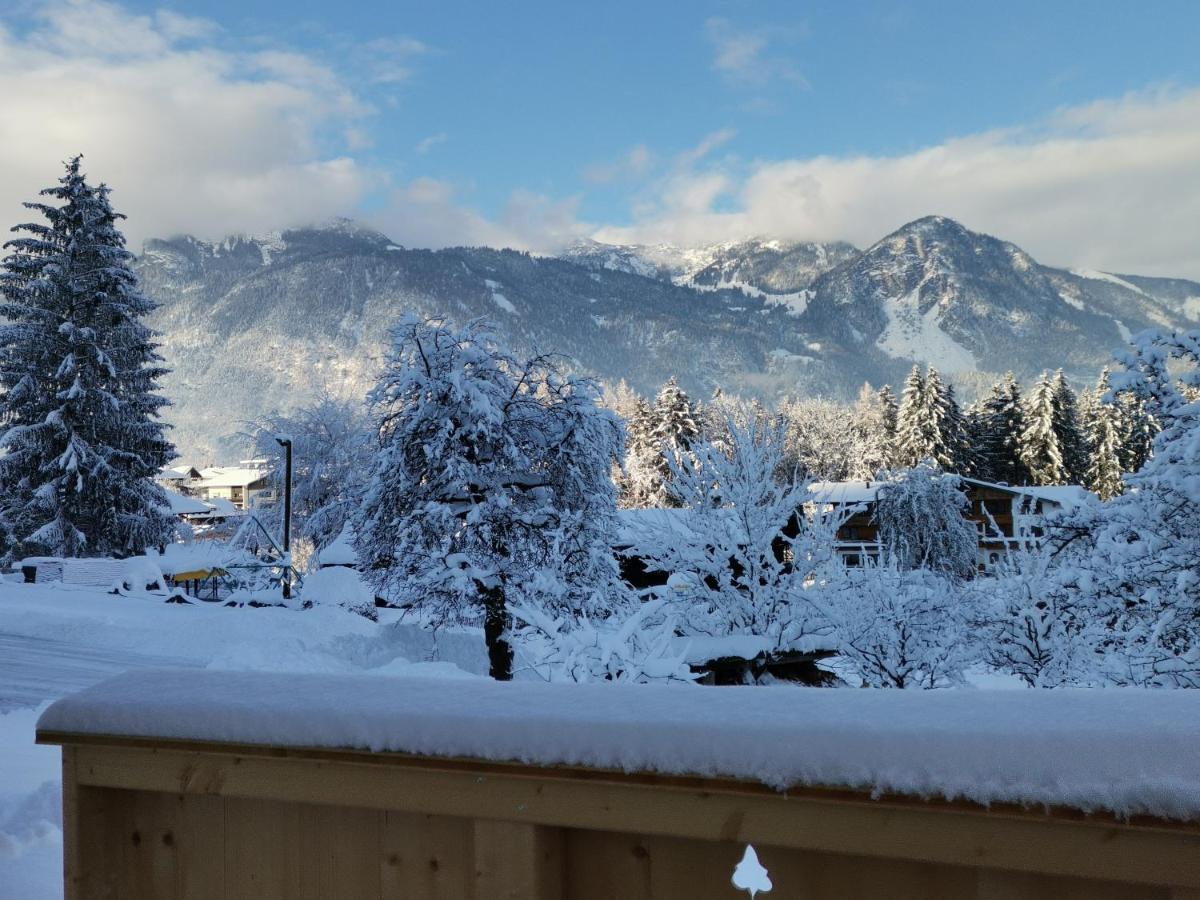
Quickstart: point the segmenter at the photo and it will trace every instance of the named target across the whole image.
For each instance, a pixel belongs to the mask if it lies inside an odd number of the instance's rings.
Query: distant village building
[[[1008,486],[962,476],[961,486],[969,504],[964,517],[975,524],[978,540],[977,566],[985,572],[1000,563],[1008,551],[1036,546],[1045,533],[1045,522],[1048,516],[1097,500],[1096,496],[1080,486]],[[847,482],[817,482],[810,485],[813,507],[848,514],[837,530],[835,548],[846,565],[856,567],[878,559],[880,551],[878,527],[874,519],[874,509],[879,490],[886,481],[851,481]]]
[[[248,510],[255,502],[274,501],[275,493],[270,470],[264,466],[250,465],[258,460],[247,460],[235,467],[210,467],[201,471],[199,480],[192,486],[191,491],[198,498],[209,501],[223,500],[229,502],[237,512]]]

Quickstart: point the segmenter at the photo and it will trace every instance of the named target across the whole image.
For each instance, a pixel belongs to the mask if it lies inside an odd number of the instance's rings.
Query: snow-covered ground
[[[465,677],[486,673],[487,662],[481,638],[477,634],[444,632],[435,638],[415,625],[398,625],[387,615],[377,624],[333,606],[300,611],[277,608],[231,608],[207,604],[167,604],[157,597],[119,597],[94,588],[54,585],[29,585],[0,581],[0,900],[38,900],[62,897],[59,750],[34,745],[35,722],[48,702],[124,671],[166,666],[285,672],[333,672],[393,676],[404,672]]]

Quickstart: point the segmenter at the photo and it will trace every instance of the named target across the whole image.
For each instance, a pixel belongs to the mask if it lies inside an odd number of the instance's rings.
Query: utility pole
[[[292,464],[293,442],[290,436],[276,434],[275,439],[285,450],[285,476],[284,499],[283,534],[283,548],[286,559],[286,565],[282,578],[282,593],[283,599],[288,600],[291,596],[291,574],[290,541],[292,486]]]

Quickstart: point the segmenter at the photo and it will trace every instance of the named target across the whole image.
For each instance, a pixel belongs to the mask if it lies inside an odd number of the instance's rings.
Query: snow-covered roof
[[[190,515],[205,514],[210,511],[210,505],[203,501],[167,489],[163,491],[166,496],[170,513],[174,515]]]
[[[216,468],[203,470],[200,488],[223,487],[244,487],[267,478],[268,471],[261,468],[242,468]]]
[[[781,790],[802,786],[839,787],[992,803],[1043,805],[1200,820],[1200,692],[1125,689],[1025,691],[977,690],[910,691],[555,683],[398,677],[384,690],[377,676],[191,670],[131,671],[56,702],[39,718],[38,730],[91,734],[325,748],[342,748],[667,774],[747,779]]]
[[[1032,486],[1016,486],[991,482],[965,476],[960,476],[965,484],[980,486],[1017,495],[1036,498],[1062,506],[1078,506],[1096,499],[1095,495],[1078,485]],[[880,487],[888,483],[885,479],[869,481],[814,482],[808,487],[814,502],[833,504],[851,504],[870,503],[875,501]]]
[[[873,502],[876,498],[880,485],[886,483],[878,480],[872,481],[847,481],[837,482],[821,481],[811,483],[808,488],[814,502],[832,504],[853,504]]]
[[[158,480],[168,481],[183,480],[188,477],[186,471],[182,471],[176,468],[163,468],[158,475]]]
[[[1067,508],[1082,506],[1097,500],[1096,495],[1081,486],[1073,485],[1057,485],[1053,486],[1023,487],[1015,489],[1022,493]]]
[[[238,516],[243,513],[231,501],[225,498],[214,497],[202,502],[206,509],[202,512],[194,514],[194,518],[228,518]]]

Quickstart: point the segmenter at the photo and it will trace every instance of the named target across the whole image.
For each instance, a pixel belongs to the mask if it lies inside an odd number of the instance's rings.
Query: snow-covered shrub
[[[807,482],[779,483],[775,478],[783,452],[782,434],[767,423],[740,424],[730,418],[723,447],[704,442],[673,461],[673,488],[686,507],[680,512],[680,527],[667,535],[650,533],[639,535],[633,551],[653,569],[670,573],[669,585],[651,590],[677,608],[681,632],[718,637],[749,634],[764,638],[773,652],[794,649],[822,626],[807,597],[833,565],[833,527],[819,516],[815,522],[802,521],[800,512],[808,497]]]
[[[977,658],[978,649],[972,627],[977,616],[960,582],[943,574],[925,569],[906,569],[885,559],[882,563],[844,570],[842,579],[813,594],[829,627],[831,645],[867,687],[917,688],[938,688],[960,681],[964,670]]]
[[[363,579],[359,572],[346,566],[330,566],[311,573],[305,577],[300,595],[301,602],[305,605],[336,605],[375,621],[378,616],[373,592]]]
[[[969,577],[975,570],[978,542],[974,524],[964,518],[967,502],[958,476],[940,473],[926,461],[911,469],[900,470],[879,488],[874,512],[881,548],[896,566],[905,569],[928,569],[953,578]]]
[[[518,649],[518,665],[549,681],[589,682],[603,680],[629,682],[668,681],[690,682],[694,679],[685,658],[674,650],[676,622],[665,601],[657,600],[633,607],[623,614],[613,614],[601,620],[567,614],[554,615],[535,605],[513,607],[514,635]]]
[[[1072,570],[1043,548],[1010,552],[988,579],[981,579],[972,588],[981,620],[983,661],[998,671],[1014,675],[1032,687],[1057,687],[1065,685],[1093,683],[1098,678],[1096,652],[1103,640],[1101,623],[1097,623],[1093,605],[1072,575]]]
[[[433,623],[483,624],[494,677],[511,677],[510,603],[524,602],[601,617],[621,584],[612,550],[617,507],[610,469],[619,459],[624,435],[616,416],[598,405],[598,389],[591,380],[560,375],[555,360],[545,355],[518,361],[479,321],[457,330],[440,321],[407,318],[397,327],[385,371],[370,396],[378,441],[374,470],[354,522],[357,551],[366,576],[385,597],[407,601]]]
[[[1125,477],[1126,492],[1095,509],[1080,510],[1064,527],[1060,543],[1086,547],[1079,564],[1081,584],[1094,606],[1094,614],[1110,630],[1102,653],[1106,679],[1123,684],[1200,687],[1200,407],[1194,393],[1200,389],[1200,329],[1184,332],[1144,332],[1134,337],[1134,351],[1119,358],[1128,371],[1112,375],[1113,391],[1133,396],[1161,430],[1154,438],[1152,457],[1136,472]]]

